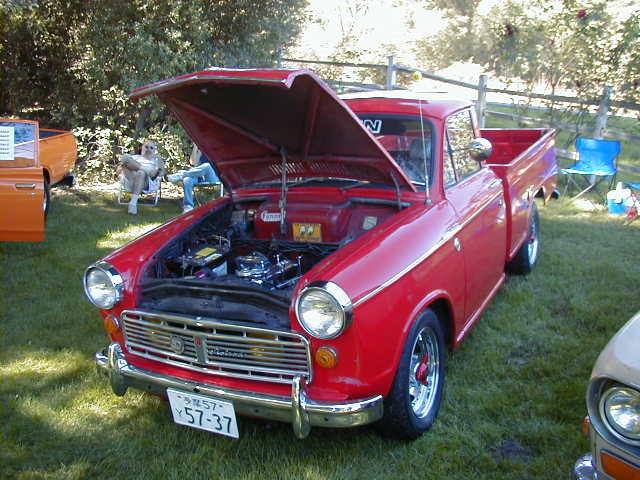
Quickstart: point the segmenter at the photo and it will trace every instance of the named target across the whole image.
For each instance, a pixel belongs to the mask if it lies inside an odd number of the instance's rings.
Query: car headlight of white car
[[[351,323],[353,318],[353,306],[349,297],[343,289],[334,283],[330,282],[313,282],[302,291],[296,302],[296,313],[303,328],[314,337],[321,339],[333,339],[342,334]]]
[[[640,392],[632,388],[623,386],[615,386],[606,390],[600,400],[599,407],[600,415],[611,432],[617,437],[626,442],[636,444],[640,444]]]
[[[124,288],[124,282],[121,275],[112,265],[107,262],[99,262],[87,268],[84,278],[84,285],[85,293],[90,301],[99,308],[104,309],[108,309],[112,308],[122,300]]]

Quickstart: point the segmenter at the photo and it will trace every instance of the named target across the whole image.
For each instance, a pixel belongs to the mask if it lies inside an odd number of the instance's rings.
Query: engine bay
[[[157,310],[211,316],[222,315],[225,319],[244,321],[249,317],[255,322],[280,327],[288,325],[288,311],[293,291],[299,279],[321,261],[345,245],[383,223],[397,212],[397,205],[383,200],[356,198],[316,201],[312,198],[292,196],[288,201],[284,220],[277,196],[226,204],[211,212],[161,250],[145,274],[142,286],[141,306]]]

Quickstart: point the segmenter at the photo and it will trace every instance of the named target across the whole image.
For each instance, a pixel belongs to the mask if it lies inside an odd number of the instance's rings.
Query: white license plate
[[[235,438],[239,438],[234,407],[232,403],[227,401],[217,399],[197,394],[171,389],[167,389],[167,393],[173,416],[175,423],[192,427]]]

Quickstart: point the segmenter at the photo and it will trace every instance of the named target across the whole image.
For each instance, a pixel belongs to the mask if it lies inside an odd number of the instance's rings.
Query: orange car
[[[61,130],[40,129],[37,121],[9,119],[0,119],[0,241],[44,241],[45,219],[49,206],[49,185],[57,183],[70,176],[77,158],[77,144],[73,132]]]

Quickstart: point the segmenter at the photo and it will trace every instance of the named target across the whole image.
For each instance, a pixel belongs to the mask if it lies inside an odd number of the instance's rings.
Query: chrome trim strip
[[[130,364],[125,359],[120,345],[114,342],[104,351],[97,352],[94,357],[98,372],[110,377],[114,393],[122,396],[129,387],[147,391],[166,396],[166,388],[173,388],[232,401],[237,413],[250,416],[293,423],[298,421],[298,427],[294,426],[294,433],[301,438],[309,432],[311,426],[321,426],[341,428],[368,424],[379,420],[383,414],[383,395],[377,395],[344,403],[321,403],[308,398],[305,389],[305,383],[303,377],[296,377],[292,385],[292,397],[225,388],[170,376],[147,370],[141,369]],[[120,390],[115,390],[116,385]]]
[[[447,229],[439,241],[423,254],[402,270],[385,282],[361,298],[354,302],[354,307],[357,307],[361,304],[370,299],[397,281],[413,269],[426,260],[458,233],[469,223],[487,208],[490,204],[503,195],[502,190],[494,195],[481,206],[478,210],[461,224],[455,224]]]

